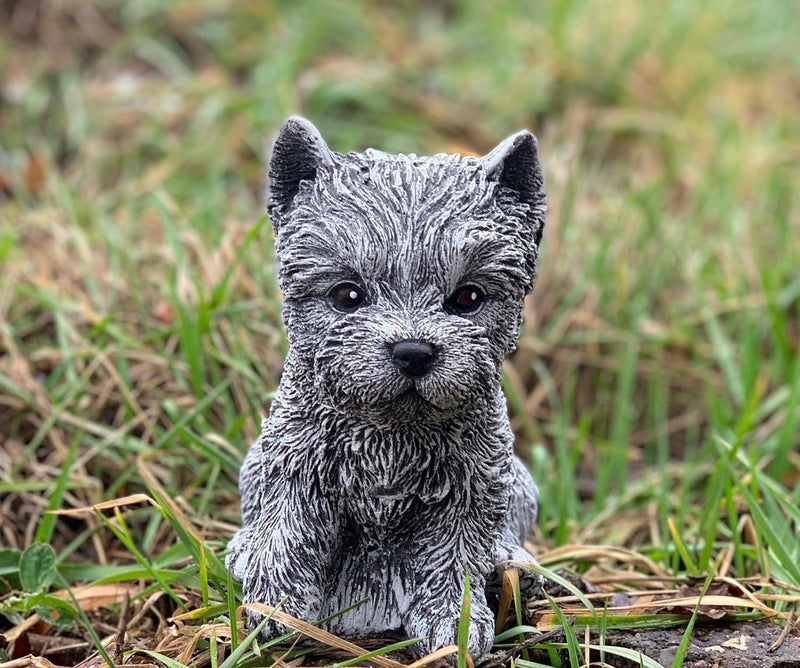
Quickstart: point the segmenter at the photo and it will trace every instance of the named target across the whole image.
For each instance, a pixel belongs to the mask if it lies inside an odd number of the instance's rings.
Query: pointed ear
[[[281,216],[290,208],[292,201],[298,192],[301,181],[315,179],[319,167],[333,165],[333,158],[331,152],[316,127],[310,121],[298,116],[293,116],[282,127],[275,141],[270,162],[267,197],[269,212],[274,226],[279,225]]]
[[[489,176],[497,181],[499,185],[510,190],[516,194],[519,202],[529,206],[528,220],[532,225],[534,242],[538,246],[542,236],[546,206],[546,196],[541,165],[538,158],[536,137],[527,130],[522,130],[506,139],[481,160]]]

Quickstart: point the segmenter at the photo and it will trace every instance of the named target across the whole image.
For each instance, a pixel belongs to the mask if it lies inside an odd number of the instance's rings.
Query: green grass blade
[[[701,606],[702,600],[715,576],[715,570],[710,570],[707,576],[701,591],[700,596],[682,638],[672,664],[670,668],[681,668],[684,664],[685,659],[691,639],[695,623]]]
[[[220,668],[236,668],[244,658],[246,653],[257,639],[268,622],[270,621],[271,615],[264,617],[248,636],[237,646],[220,666]]]
[[[169,668],[189,668],[186,665],[165,655],[153,650],[143,649],[136,649],[136,653],[144,654],[153,658],[162,663]]]
[[[115,516],[120,526],[117,526],[101,512],[96,513],[103,522],[114,534],[126,548],[146,570],[150,577],[157,581],[162,589],[166,592],[181,609],[186,611],[186,604],[175,592],[170,585],[166,578],[164,578],[159,570],[155,568],[148,558],[141,552],[135,544],[120,512],[118,508],[115,508]]]
[[[467,664],[468,644],[471,614],[471,587],[469,569],[465,573],[465,577],[462,601],[458,626],[457,643],[458,648],[457,659],[457,668],[466,668]]]
[[[550,596],[545,594],[561,625],[564,631],[566,640],[566,646],[570,662],[571,668],[579,668],[581,664],[578,653],[580,649],[580,645],[573,627],[561,609]]]
[[[628,648],[602,645],[579,643],[579,649],[588,649],[609,654],[623,658],[636,663],[645,668],[665,668],[661,663],[643,654],[639,651]],[[568,649],[568,643],[552,643],[552,646],[561,649]],[[522,666],[521,661],[516,661],[517,666]]]
[[[75,460],[81,440],[79,432],[72,441],[71,445],[52,493],[48,501],[47,512],[43,517],[37,529],[35,536],[35,542],[47,543],[51,542],[58,518],[59,517],[52,512],[61,509],[64,495],[66,490],[73,464]]]
[[[800,548],[800,541],[784,516],[797,512],[795,503],[790,497],[764,475],[753,469],[751,473],[754,483],[758,483],[761,495],[768,501],[775,501],[770,490],[774,489],[778,494],[785,495],[782,512],[773,512],[769,517],[765,512],[756,496],[751,491],[741,476],[737,476],[733,463],[723,456],[722,460],[728,469],[730,479],[735,482],[736,487],[744,498],[757,530],[764,538],[764,542],[795,585],[800,586],[800,569],[796,556],[790,552],[789,544],[796,553]],[[729,450],[731,446],[719,439],[718,447]],[[783,536],[794,536],[794,540],[787,542]]]
[[[95,647],[110,668],[115,668],[116,664],[112,660],[105,648],[102,641],[85,612],[81,606],[68,582],[59,573],[58,578],[61,588],[64,588],[72,601],[74,608],[84,627],[91,638]]]
[[[668,523],[671,536],[674,544],[690,575],[696,577],[699,572],[698,566],[692,558],[676,526],[673,518],[668,518]]]
[[[399,651],[408,647],[422,640],[421,638],[411,638],[402,640],[381,648],[372,651],[346,661],[333,664],[330,668],[341,668],[367,662],[376,657],[382,656],[393,651]]]
[[[226,580],[226,595],[227,609],[230,627],[231,643],[232,652],[236,650],[239,641],[238,634],[238,627],[236,619],[236,602],[234,582],[232,574],[230,570],[226,570],[227,575]]]
[[[578,598],[585,607],[589,610],[593,620],[596,622],[597,618],[597,613],[594,605],[576,586],[561,576],[537,563],[533,563],[529,565],[532,570],[542,575],[547,579],[555,582],[565,588]]]
[[[534,626],[524,625],[518,625],[502,632],[495,637],[495,644],[505,643],[504,642],[513,638],[519,639],[520,636],[524,636],[524,634],[529,634],[540,635],[542,632]]]
[[[547,664],[543,664],[529,660],[521,659],[516,659],[512,665],[521,668],[551,668],[555,665],[560,665],[553,662]]]

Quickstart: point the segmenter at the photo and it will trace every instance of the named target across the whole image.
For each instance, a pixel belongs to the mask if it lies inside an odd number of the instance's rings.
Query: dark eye
[[[485,296],[481,289],[475,285],[467,284],[457,289],[445,302],[444,306],[447,311],[454,314],[466,314],[474,312],[478,309],[485,300]]]
[[[331,303],[336,310],[347,313],[355,311],[364,303],[366,296],[364,290],[356,284],[351,282],[346,282],[335,285],[331,288],[327,295]]]

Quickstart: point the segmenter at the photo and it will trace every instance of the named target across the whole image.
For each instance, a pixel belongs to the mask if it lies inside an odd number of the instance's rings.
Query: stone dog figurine
[[[516,347],[525,295],[533,288],[547,202],[535,136],[524,130],[508,138],[485,157],[393,155],[374,150],[344,155],[331,151],[311,122],[294,116],[284,125],[275,142],[269,173],[269,212],[276,232],[280,287],[285,296],[283,315],[290,346],[279,388],[260,437],[249,450],[241,472],[243,527],[230,542],[226,565],[243,585],[244,601],[277,604],[285,598],[282,610],[311,623],[368,600],[323,624],[339,636],[362,637],[396,632],[423,639],[416,646],[422,654],[455,642],[466,573],[470,572],[472,591],[468,649],[475,657],[489,652],[493,641],[493,620],[485,588],[498,587],[505,561],[534,562],[521,545],[537,515],[537,488],[515,454],[501,379],[503,359]],[[540,579],[518,562],[526,583],[538,588]],[[264,633],[275,635],[282,629],[271,622]],[[250,612],[251,625],[261,617]]]

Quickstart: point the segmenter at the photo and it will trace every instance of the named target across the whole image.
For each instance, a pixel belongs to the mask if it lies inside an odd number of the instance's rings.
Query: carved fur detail
[[[546,203],[535,138],[525,130],[507,139],[485,157],[392,155],[373,150],[343,155],[330,151],[315,127],[302,118],[291,118],[277,137],[270,166],[269,209],[275,230],[280,286],[286,296],[283,315],[291,345],[279,389],[258,441],[251,447],[241,472],[243,527],[230,542],[227,564],[243,587],[245,600],[276,604],[286,596],[285,611],[311,622],[327,617],[366,597],[369,601],[327,623],[329,631],[354,637],[391,632],[426,638],[417,647],[423,653],[454,642],[466,569],[473,584],[469,649],[476,657],[490,650],[494,626],[484,589],[500,560],[534,561],[521,545],[537,514],[537,489],[515,454],[501,383],[502,361],[517,343],[524,297],[533,287]],[[396,360],[398,341],[430,351],[421,370],[405,373]],[[343,284],[358,287],[356,308],[337,306],[330,290]],[[453,295],[466,285],[479,300],[478,308],[447,308]]]

